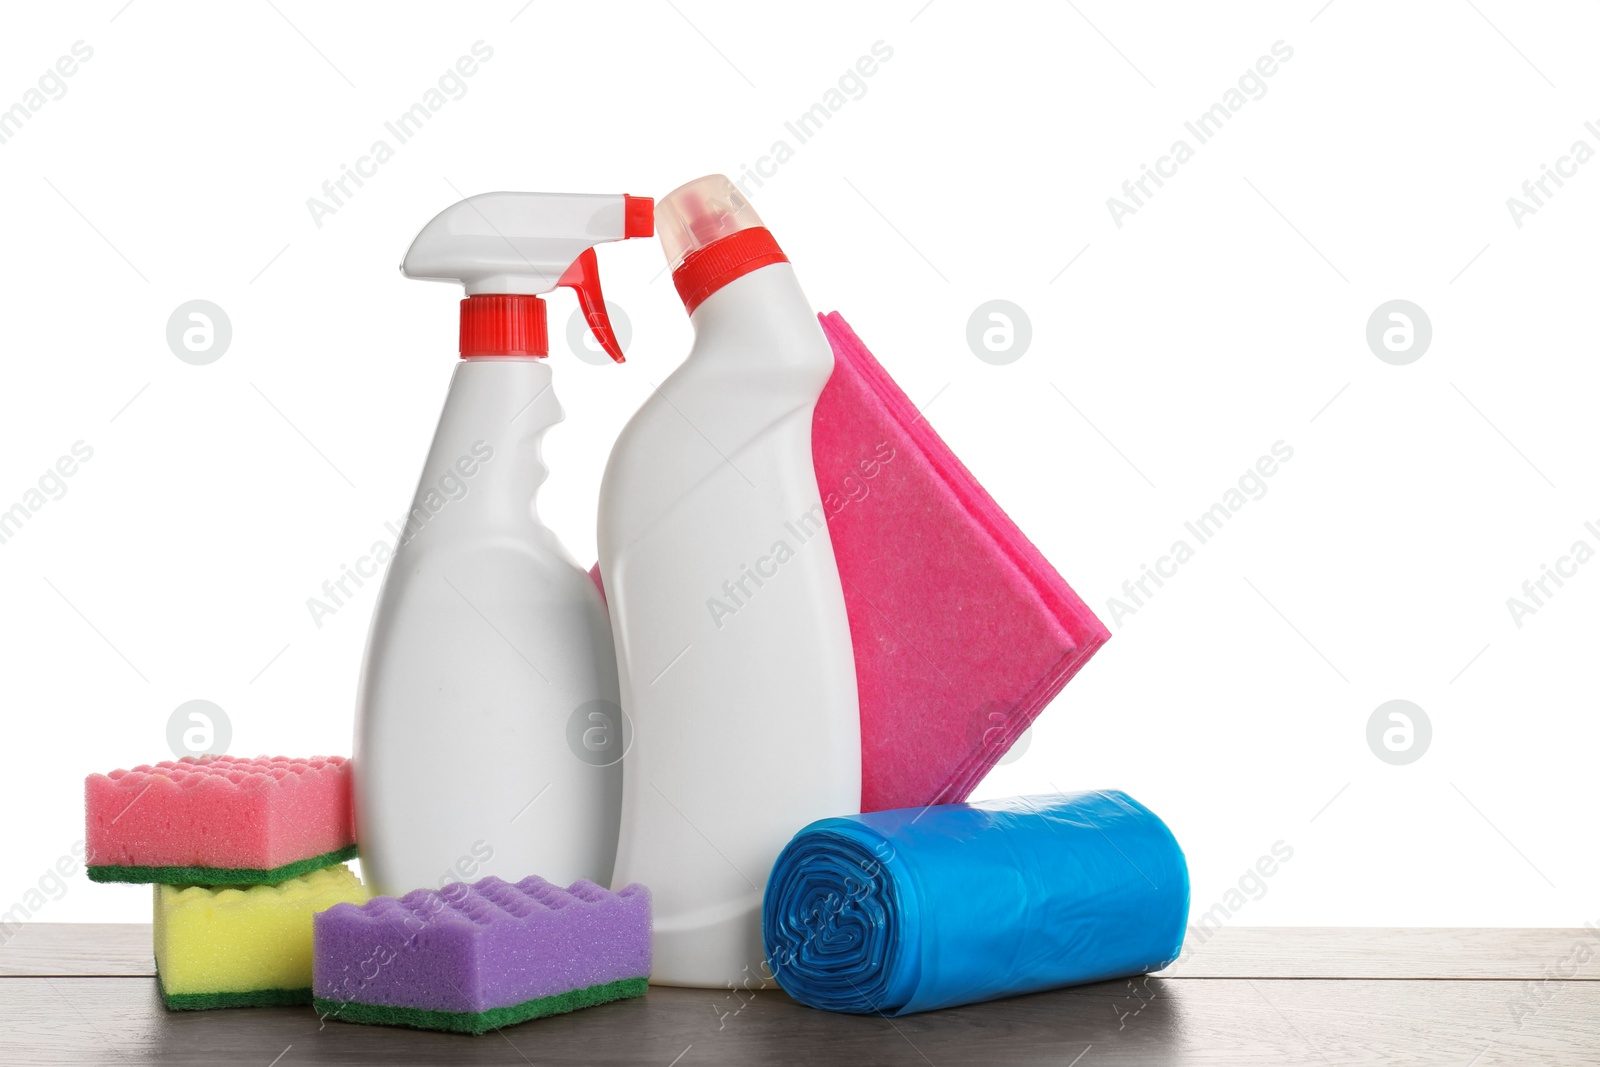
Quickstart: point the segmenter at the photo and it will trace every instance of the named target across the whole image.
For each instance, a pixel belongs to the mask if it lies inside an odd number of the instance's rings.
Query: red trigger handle
[[[590,248],[584,251],[563,274],[557,283],[558,287],[569,287],[575,291],[587,325],[602,348],[616,363],[624,362],[624,354],[616,342],[612,325],[607,314],[600,281],[597,261],[594,249]]]

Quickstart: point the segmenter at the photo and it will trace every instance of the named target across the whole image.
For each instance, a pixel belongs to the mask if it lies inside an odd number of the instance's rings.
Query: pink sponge
[[[838,313],[820,317],[836,358],[835,370],[815,409],[812,454],[843,586],[853,639],[861,711],[864,811],[961,802],[1110,634],[941,440]]]
[[[228,756],[202,756],[91,775],[86,780],[86,865],[92,880],[207,885],[277,883],[355,857],[350,765],[343,757],[245,759]]]

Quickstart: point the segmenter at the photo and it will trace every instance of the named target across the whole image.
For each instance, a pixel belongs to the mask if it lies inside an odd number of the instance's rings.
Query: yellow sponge
[[[273,885],[213,887],[160,884],[154,885],[154,952],[161,995],[169,1010],[311,1003],[312,969],[312,914],[340,902],[365,903],[371,896],[350,868],[339,864]]]

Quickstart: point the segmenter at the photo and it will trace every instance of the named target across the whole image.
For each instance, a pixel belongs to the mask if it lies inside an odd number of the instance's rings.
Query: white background
[[[81,835],[84,774],[169,757],[165,724],[177,704],[204,697],[227,710],[236,754],[349,753],[353,697],[375,584],[317,628],[305,605],[407,507],[454,361],[457,291],[402,279],[394,268],[416,229],[460,195],[502,188],[660,195],[691,177],[753,165],[781,137],[796,151],[752,196],[821,310],[840,309],[983,484],[1105,620],[1107,602],[1280,439],[1294,458],[1139,610],[1039,720],[1026,753],[984,782],[979,797],[1109,785],[1130,791],[1169,821],[1190,860],[1198,915],[1281,839],[1294,855],[1230,920],[1242,924],[1574,925],[1600,919],[1594,802],[1597,563],[1584,568],[1518,628],[1505,603],[1597,521],[1593,252],[1600,162],[1588,164],[1518,228],[1505,203],[1600,119],[1593,6],[1458,2],[1204,5],[806,4],[801,15],[754,3],[488,4],[353,8],[291,0],[223,5],[108,1],[15,8],[0,39],[0,107],[10,106],[80,39],[94,55],[1,149],[5,386],[0,396],[0,509],[12,505],[79,439],[94,455],[0,552],[6,755],[0,910],[19,902]],[[593,559],[595,494],[610,440],[689,346],[689,328],[653,240],[601,249],[606,288],[634,325],[627,366],[595,367],[566,351],[570,293],[551,299],[553,363],[569,420],[549,435],[542,513],[582,561]],[[319,228],[305,206],[480,39],[494,54],[429,124]],[[980,362],[964,340],[971,311],[993,297],[1015,301],[1032,318],[1032,347],[1006,367]],[[1381,363],[1364,340],[1372,310],[1396,297],[1417,302],[1433,321],[1432,347],[1407,367]],[[172,309],[200,297],[226,309],[232,347],[208,367],[180,363],[164,340]],[[1400,697],[1426,709],[1432,746],[1409,766],[1381,763],[1365,741],[1372,709]],[[56,921],[145,919],[148,889],[88,884],[80,873],[34,917]],[[1294,53],[1212,141],[1199,146],[1182,126],[1214,104],[1279,40]],[[894,53],[808,144],[784,130],[880,40]],[[1105,201],[1183,136],[1196,155],[1119,229]]]

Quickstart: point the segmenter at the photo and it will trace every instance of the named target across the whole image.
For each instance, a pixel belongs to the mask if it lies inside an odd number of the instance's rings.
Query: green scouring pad
[[[152,883],[178,885],[242,885],[275,884],[356,858],[358,850],[355,844],[343,848],[269,869],[195,866],[146,866],[108,865],[88,866],[86,870],[92,882]]]
[[[555,995],[531,999],[517,1004],[474,1012],[459,1012],[390,1006],[316,998],[313,1002],[317,1011],[327,1017],[349,1022],[399,1026],[479,1035],[499,1028],[543,1017],[561,1014],[617,1000],[642,996],[647,992],[648,978],[637,977],[587,987]]]

